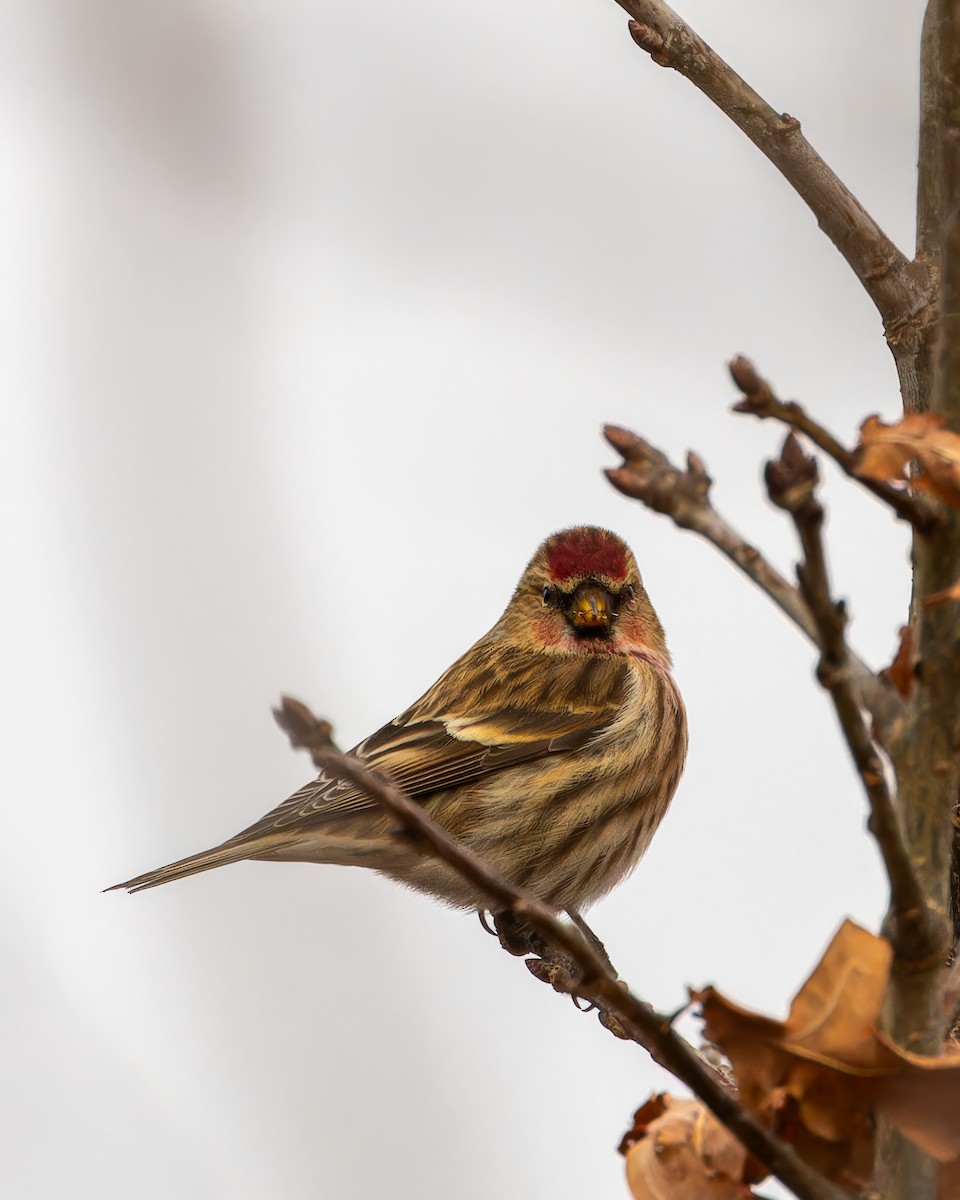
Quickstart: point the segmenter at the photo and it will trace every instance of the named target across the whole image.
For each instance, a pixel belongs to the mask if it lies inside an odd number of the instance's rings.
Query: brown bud
[[[784,441],[779,458],[768,461],[765,468],[764,476],[769,496],[774,504],[790,512],[797,512],[802,505],[813,498],[819,475],[816,459],[806,454],[796,436],[791,431]]]

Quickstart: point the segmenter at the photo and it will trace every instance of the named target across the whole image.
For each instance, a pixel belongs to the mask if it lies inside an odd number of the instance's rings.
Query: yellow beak
[[[594,584],[582,584],[575,592],[568,609],[568,618],[573,625],[585,628],[597,628],[609,626],[613,618],[613,609],[610,595],[602,586]]]

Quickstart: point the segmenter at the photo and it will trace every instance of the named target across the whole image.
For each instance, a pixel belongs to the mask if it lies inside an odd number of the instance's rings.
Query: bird
[[[501,618],[419,700],[347,753],[362,766],[385,773],[449,832],[504,878],[572,917],[600,899],[632,871],[661,823],[681,777],[687,749],[687,721],[661,624],[644,588],[633,552],[618,535],[584,524],[548,536],[530,560]],[[222,844],[110,887],[137,892],[241,860],[305,862],[365,866],[458,909],[486,909],[489,898],[413,838],[398,836],[397,821],[360,788],[325,769],[276,808]]]

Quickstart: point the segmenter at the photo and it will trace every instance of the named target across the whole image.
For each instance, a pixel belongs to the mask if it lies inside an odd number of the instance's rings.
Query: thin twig
[[[333,726],[329,721],[316,717],[306,704],[284,694],[279,707],[273,709],[273,715],[280,728],[287,736],[293,749],[306,749],[317,769],[321,769],[320,755],[329,750],[339,751],[339,748],[333,738]]]
[[[821,636],[816,622],[801,592],[776,571],[758,550],[744,539],[714,508],[708,496],[712,482],[701,457],[688,451],[686,471],[674,466],[662,452],[631,431],[608,424],[603,431],[607,441],[625,459],[621,466],[604,470],[606,477],[620,492],[671,518],[677,526],[695,532],[711,543],[767,594],[816,647],[821,648]],[[891,730],[900,718],[903,706],[893,687],[880,680],[862,660],[850,654],[850,670],[864,703],[873,716],[878,732]]]
[[[661,66],[672,68],[692,82],[745,133],[786,179],[816,216],[819,226],[847,261],[881,314],[889,344],[895,358],[908,407],[922,409],[926,404],[924,380],[917,364],[936,313],[935,277],[926,261],[912,261],[901,252],[801,133],[800,124],[793,116],[778,113],[723,60],[662,0],[617,0],[631,17],[630,32],[636,42]]]
[[[613,425],[603,427],[604,438],[624,459],[622,466],[604,469],[605,476],[618,491],[671,518],[678,527],[695,532],[710,542],[765,592],[815,645],[818,639],[816,625],[798,589],[775,570],[757,549],[746,541],[714,508],[709,497],[712,480],[701,457],[692,451],[688,451],[686,471],[675,466],[663,452],[630,430]]]
[[[749,414],[762,419],[774,419],[801,433],[828,455],[846,475],[860,484],[892,508],[898,517],[908,522],[920,533],[927,533],[942,523],[940,514],[920,497],[915,497],[885,481],[859,477],[857,473],[858,460],[855,452],[843,446],[830,431],[816,421],[795,401],[782,401],[775,394],[769,382],[759,375],[750,360],[743,356],[732,359],[729,368],[734,382],[744,393],[743,398],[733,406],[733,412]]]
[[[890,885],[889,928],[895,955],[914,964],[943,960],[946,922],[931,911],[907,850],[884,767],[862,710],[851,673],[851,655],[845,640],[846,612],[842,602],[835,602],[831,596],[822,536],[824,511],[815,493],[819,475],[815,459],[805,454],[793,432],[786,437],[780,457],[766,465],[766,484],[772,502],[792,515],[804,554],[797,570],[801,590],[817,625],[822,652],[818,672],[819,681],[831,695],[847,745],[859,773],[871,809],[868,826],[880,849]]]
[[[794,1150],[748,1114],[696,1052],[673,1028],[669,1019],[632,994],[574,926],[563,923],[551,908],[530,893],[507,882],[486,866],[386,777],[364,767],[356,760],[333,751],[317,752],[323,769],[356,785],[395,817],[403,829],[421,839],[429,849],[492,899],[497,907],[538,930],[550,944],[560,948],[577,969],[567,984],[552,976],[553,987],[574,993],[598,1006],[653,1055],[654,1059],[689,1087],[759,1161],[802,1200],[844,1200],[845,1194],[807,1165]]]

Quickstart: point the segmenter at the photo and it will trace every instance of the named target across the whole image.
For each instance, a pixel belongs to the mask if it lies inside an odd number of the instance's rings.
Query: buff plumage
[[[682,770],[686,751],[686,723],[661,625],[644,590],[633,554],[616,535],[594,527],[578,527],[553,535],[537,549],[501,619],[410,708],[349,752],[352,757],[391,776],[435,818],[501,874],[559,908],[577,912],[608,892],[635,866],[667,810]],[[357,787],[322,773],[278,807],[222,845],[114,886],[137,891],[239,860],[302,861],[367,866],[457,907],[485,908],[486,898],[439,860],[396,833],[396,823]]]

